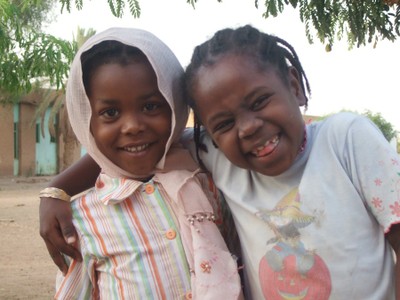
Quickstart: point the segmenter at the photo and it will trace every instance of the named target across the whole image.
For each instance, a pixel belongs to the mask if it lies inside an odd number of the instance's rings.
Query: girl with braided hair
[[[186,131],[183,140],[202,165],[212,173],[216,185],[223,193],[233,215],[241,243],[248,299],[395,299],[399,289],[399,262],[400,184],[400,160],[398,155],[385,139],[377,127],[365,117],[343,112],[331,116],[322,121],[305,124],[299,107],[307,106],[310,93],[310,86],[297,54],[291,45],[282,39],[262,32],[249,25],[234,29],[224,29],[217,32],[211,39],[196,47],[185,73],[185,97],[195,114],[195,131]],[[67,175],[57,187],[66,187]]]
[[[211,172],[218,188],[222,191],[234,217],[241,242],[247,283],[254,299],[395,299],[396,288],[400,299],[397,268],[393,259],[393,249],[399,261],[400,183],[400,159],[376,126],[366,118],[349,113],[339,113],[324,120],[305,126],[299,107],[307,105],[310,89],[308,81],[295,50],[284,40],[261,32],[249,25],[236,29],[225,29],[218,32],[208,41],[196,47],[185,73],[186,87],[186,98],[196,114],[194,138],[198,160]]]

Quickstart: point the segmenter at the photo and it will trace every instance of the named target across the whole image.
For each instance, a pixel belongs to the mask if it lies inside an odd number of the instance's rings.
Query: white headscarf
[[[196,165],[188,152],[180,147],[177,142],[186,124],[189,110],[182,97],[182,88],[180,83],[183,73],[183,69],[178,60],[169,47],[153,34],[145,30],[130,28],[110,28],[89,38],[79,50],[73,61],[67,85],[66,96],[67,109],[71,125],[77,137],[89,154],[108,175],[116,177],[120,176],[127,177],[136,178],[138,175],[131,174],[114,164],[104,155],[100,152],[92,135],[90,130],[91,108],[89,100],[86,94],[83,82],[81,58],[82,53],[87,51],[95,45],[107,40],[114,40],[139,49],[145,54],[155,72],[159,89],[171,108],[172,113],[171,130],[171,134],[167,142],[165,151],[163,156],[156,166],[156,171],[164,171],[182,169],[192,170],[196,169]]]

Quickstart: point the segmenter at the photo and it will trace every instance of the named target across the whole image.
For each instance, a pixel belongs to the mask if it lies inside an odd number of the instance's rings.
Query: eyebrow
[[[148,94],[143,95],[140,97],[135,99],[135,103],[137,101],[142,101],[144,102],[153,97],[162,97],[168,104],[168,102],[161,92],[157,90],[157,91],[146,93]],[[112,98],[101,98],[97,100],[102,104],[112,105],[116,104],[120,101],[119,100]]]
[[[232,114],[225,111],[220,111],[222,112],[219,112],[214,115],[210,118],[209,118],[208,122],[210,125],[210,123],[212,124],[218,121],[218,119],[231,115]]]
[[[254,96],[265,88],[265,86],[259,86],[257,87],[250,92],[250,93],[245,96],[242,103],[245,102],[247,103],[248,102],[253,98],[254,98]]]
[[[259,92],[265,87],[262,86],[258,87],[253,90],[242,99],[240,107],[246,106],[242,104],[244,103],[247,103],[253,98],[255,94],[259,93]],[[225,117],[230,115],[231,114],[225,111],[222,111],[217,113],[210,118],[208,123],[212,123],[219,118]]]
[[[111,105],[116,103],[119,102],[115,99],[109,98],[105,98],[107,99],[99,99],[99,102],[103,104],[107,104]]]
[[[141,96],[139,99],[142,100],[146,100],[153,97],[157,97],[160,96],[165,99],[166,102],[168,102],[164,96],[161,92],[160,90],[155,90],[157,91],[152,91],[146,94]]]

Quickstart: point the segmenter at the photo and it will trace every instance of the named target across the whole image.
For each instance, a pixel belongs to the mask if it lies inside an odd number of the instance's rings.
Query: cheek
[[[95,138],[100,135],[103,130],[102,130],[101,126],[99,126],[98,122],[95,122],[97,121],[92,119],[90,123],[90,131],[94,138],[95,136]]]
[[[304,132],[305,124],[303,118],[301,114],[296,114],[293,119],[292,125],[290,126],[294,129],[292,129],[296,136],[301,140]]]
[[[167,118],[162,118],[159,123],[160,123],[159,128],[161,128],[164,133],[167,139],[171,134],[171,125],[172,127],[171,120],[172,116],[171,115]],[[178,117],[179,119],[179,116]]]
[[[112,126],[107,126],[101,125],[95,122],[91,122],[90,126],[90,130],[93,137],[96,142],[96,144],[99,148],[106,145],[110,143],[118,136]]]
[[[234,133],[225,133],[225,134],[217,138],[213,139],[220,151],[224,153],[227,157],[230,160],[237,163],[237,159],[239,156],[239,145],[237,144],[237,140]]]
[[[98,130],[96,122],[91,119],[90,124],[90,132],[93,137],[96,138]]]
[[[152,119],[153,125],[148,125],[153,127],[151,127],[147,128],[150,129],[154,132],[152,133],[157,135],[159,140],[161,140],[166,143],[170,137],[171,135],[171,117],[167,118],[168,117],[159,117],[157,121]]]
[[[194,107],[192,107],[193,110],[199,122],[200,121],[204,126],[204,121],[206,120],[207,112],[208,110],[209,112],[209,108],[206,102],[206,105],[204,100],[200,97],[196,94],[194,94],[193,97],[197,101],[194,101]]]

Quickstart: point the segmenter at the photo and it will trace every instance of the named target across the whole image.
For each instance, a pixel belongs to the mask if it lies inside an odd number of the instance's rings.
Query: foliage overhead
[[[380,40],[386,39],[393,42],[400,34],[400,1],[396,0],[369,0],[365,1],[333,0],[312,0],[308,1],[302,0],[266,0],[265,7],[264,17],[275,16],[283,12],[284,8],[290,5],[294,8],[298,9],[300,16],[300,20],[305,24],[306,36],[311,44],[313,40],[315,34],[319,40],[327,45],[327,51],[329,51],[335,40],[340,40],[346,35],[349,47],[365,45],[368,43],[374,43],[374,45]],[[256,0],[256,7],[259,2]]]
[[[18,22],[20,26],[29,27],[35,30],[40,30],[41,26],[43,22],[49,23],[54,20],[54,15],[50,13],[55,7],[56,0],[39,1],[37,0],[12,0],[7,2],[11,3],[15,8],[24,13],[18,15]]]
[[[263,17],[267,18],[271,16],[275,17],[282,13],[286,7],[293,6],[299,13],[300,20],[305,24],[305,32],[309,42],[313,44],[314,36],[318,38],[320,42],[326,45],[326,50],[329,52],[335,40],[340,40],[346,36],[349,47],[365,45],[369,43],[375,44],[380,40],[388,40],[393,41],[400,36],[400,0],[367,0],[363,1],[351,0],[265,0]],[[139,1],[135,0],[107,0],[112,13],[115,17],[122,17],[127,3],[131,14],[135,17],[139,17],[141,12]],[[63,9],[70,11],[72,0],[59,0],[62,4]],[[83,0],[75,0],[75,7],[80,10],[83,6]],[[197,0],[186,0],[187,3],[195,7]],[[254,3],[258,9],[259,1],[255,0]],[[219,3],[223,0],[217,0]]]
[[[126,7],[126,3],[124,2],[127,2],[129,9],[130,13],[137,19],[140,15],[141,11],[139,3],[139,1],[135,0],[107,0],[108,3],[111,11],[113,15],[119,18],[123,16],[125,7]],[[69,13],[71,10],[71,1],[73,0],[59,0],[59,1],[62,5],[62,12],[65,8]],[[80,11],[83,7],[83,0],[75,0],[75,7]],[[188,2],[192,2],[193,0],[187,0]],[[197,1],[195,0],[194,0],[195,3]]]
[[[51,1],[37,0],[0,0],[0,102],[10,102],[17,101],[18,96],[29,92],[38,84],[42,85],[45,83],[58,89],[63,88],[65,80],[69,70],[69,66],[76,52],[76,45],[67,41],[59,39],[47,34],[44,34],[40,29],[42,22],[48,21],[51,16],[48,12],[53,8],[53,4],[56,0]]]
[[[64,105],[65,95],[64,90],[51,91],[53,90],[44,90],[44,89],[40,91],[42,101],[38,105],[35,116],[34,121],[38,118],[42,119],[41,120],[41,132],[43,137],[45,129],[44,125],[45,115],[49,107],[51,107],[51,112],[49,117],[48,124],[49,131],[51,136],[56,137],[57,133],[57,129],[55,126],[56,122],[56,118],[59,117],[58,128],[59,132],[58,133],[63,135],[65,139],[74,135],[69,123],[67,119],[67,113]],[[96,31],[92,28],[86,29],[78,27],[76,33],[74,36],[74,44],[78,49],[92,36],[96,34]]]
[[[52,17],[51,11],[56,3],[61,3],[62,10],[71,10],[71,5],[75,5],[76,9],[82,9],[84,0],[0,0],[0,102],[17,100],[19,95],[30,92],[35,85],[44,86],[51,86],[57,89],[63,89],[68,73],[70,64],[76,52],[77,47],[76,42],[70,42],[42,33],[41,24],[51,21]],[[264,18],[279,16],[289,5],[297,9],[300,19],[305,24],[305,32],[311,44],[316,37],[330,49],[335,40],[339,40],[346,36],[350,47],[363,45],[385,39],[394,41],[400,34],[400,0],[368,0],[364,1],[336,0],[264,0]],[[126,8],[135,17],[140,17],[141,9],[138,0],[107,0],[111,12],[117,17],[122,17]],[[195,8],[197,0],[185,0]],[[254,5],[258,8],[259,2],[255,0]]]

